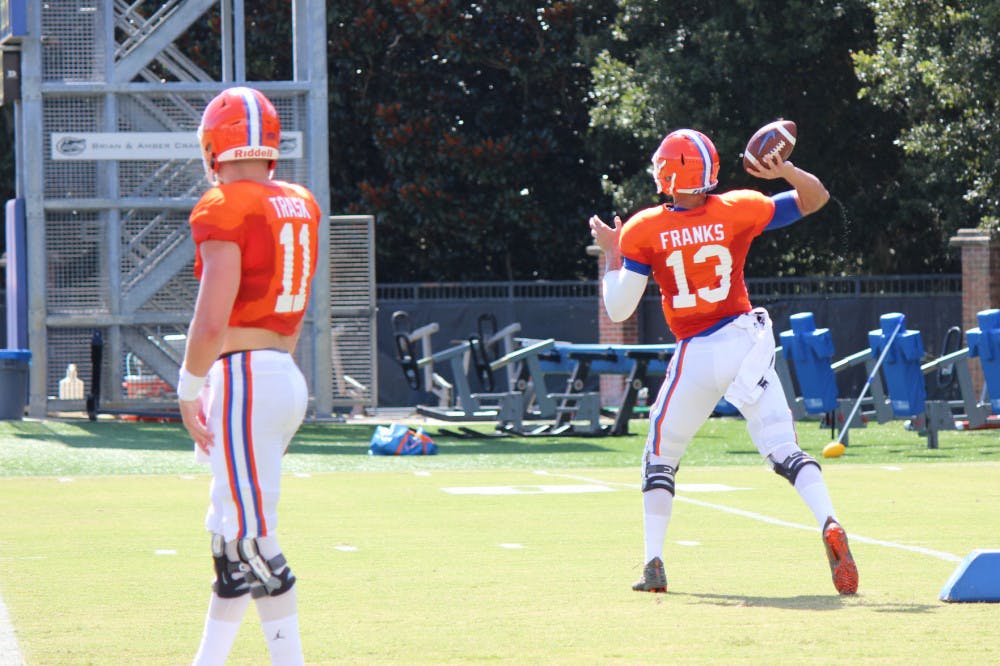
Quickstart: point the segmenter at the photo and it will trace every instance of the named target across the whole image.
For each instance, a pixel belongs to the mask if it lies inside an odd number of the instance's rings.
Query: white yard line
[[[24,666],[25,662],[18,645],[13,625],[11,622],[6,606],[0,597],[0,666]]]
[[[757,513],[683,497],[675,497],[675,501],[684,502],[733,514],[742,516],[770,524],[797,529],[814,531],[818,528],[814,525],[806,525],[794,523]],[[921,547],[870,538],[851,532],[849,538],[851,542],[870,544],[912,552],[951,562],[962,562],[964,558],[953,554]],[[639,484],[613,482],[581,476],[540,471],[538,474],[542,475],[600,484],[638,489]]]

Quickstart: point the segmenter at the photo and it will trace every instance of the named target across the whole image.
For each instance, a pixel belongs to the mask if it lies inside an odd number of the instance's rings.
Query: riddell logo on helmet
[[[272,149],[264,147],[252,147],[248,148],[237,148],[233,150],[233,159],[248,159],[257,158],[270,159],[272,155]]]

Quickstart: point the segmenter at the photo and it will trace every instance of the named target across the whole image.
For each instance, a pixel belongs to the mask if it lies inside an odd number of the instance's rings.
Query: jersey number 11
[[[293,223],[288,222],[283,225],[279,234],[279,241],[283,250],[281,292],[278,296],[275,308],[275,313],[290,313],[302,311],[305,307],[307,298],[308,278],[311,270],[310,261],[310,234],[308,225],[302,224],[296,239]],[[296,265],[299,254],[301,248],[301,272],[297,291],[292,293]]]

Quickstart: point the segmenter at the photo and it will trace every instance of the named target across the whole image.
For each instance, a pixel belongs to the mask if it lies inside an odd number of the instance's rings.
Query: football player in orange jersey
[[[184,426],[194,441],[199,458],[211,464],[210,507],[205,521],[211,540],[216,579],[195,664],[225,664],[250,599],[254,598],[273,664],[302,664],[303,658],[298,625],[295,580],[276,538],[281,460],[307,409],[307,384],[292,355],[300,334],[317,259],[320,207],[306,187],[271,179],[279,155],[280,121],[274,106],[259,90],[237,86],[221,92],[206,106],[198,132],[207,176],[212,186],[195,205],[189,220],[196,247],[195,272],[200,284],[177,389]]]
[[[667,592],[667,581],[663,561],[664,542],[675,493],[675,475],[688,444],[723,396],[742,412],[754,445],[772,469],[790,482],[815,515],[825,545],[835,588],[843,595],[857,591],[858,573],[843,529],[837,520],[818,462],[799,447],[790,410],[773,366],[775,342],[767,310],[751,306],[744,278],[744,265],[752,240],[764,231],[780,228],[822,208],[830,196],[821,182],[813,175],[776,156],[764,160],[755,175],[764,179],[784,179],[794,188],[771,197],[752,190],[735,190],[716,195],[709,194],[717,185],[718,153],[707,135],[684,128],[667,134],[653,156],[652,174],[658,190],[672,201],[637,212],[623,225],[617,216],[610,226],[594,215],[589,221],[592,236],[607,257],[602,296],[610,319],[622,322],[632,314],[643,297],[650,273],[660,288],[664,317],[678,343],[650,415],[650,428],[643,459],[643,490],[645,553],[643,575],[633,588],[638,591]]]

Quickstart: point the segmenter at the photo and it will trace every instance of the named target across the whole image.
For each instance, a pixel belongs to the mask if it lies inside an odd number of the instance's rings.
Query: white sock
[[[242,618],[249,604],[250,596],[246,594],[236,598],[223,599],[213,593],[206,618],[200,646],[192,664],[194,666],[204,666],[225,665],[241,623]]]
[[[821,529],[822,529],[828,517],[834,517],[834,508],[827,488],[823,479],[821,471],[814,465],[809,464],[801,469],[796,480],[795,489],[813,513]]]
[[[673,495],[663,488],[656,488],[643,493],[644,522],[645,556],[644,564],[656,557],[663,558],[663,554],[665,537],[672,510]]]
[[[262,627],[271,657],[272,664],[276,666],[296,666],[304,664],[297,614],[297,599],[295,587],[279,596],[266,596],[255,600]]]
[[[261,622],[261,626],[266,639],[271,658],[271,663],[275,666],[295,666],[304,665],[304,659],[300,640],[297,615],[292,615],[281,619],[268,622]]]

